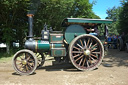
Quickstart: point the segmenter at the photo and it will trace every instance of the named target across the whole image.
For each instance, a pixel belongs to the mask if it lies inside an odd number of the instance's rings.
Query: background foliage
[[[99,18],[99,16],[95,15],[92,10],[93,3],[92,5],[91,3],[90,5],[89,0],[0,0],[0,43],[6,43],[8,52],[9,52],[9,47],[12,46],[12,42],[18,42],[20,43],[20,47],[23,47],[23,43],[24,39],[27,35],[28,29],[28,20],[26,15],[29,11],[29,13],[33,13],[35,15],[34,18],[34,36],[40,36],[40,33],[43,28],[44,24],[47,23],[49,27],[50,26],[53,27],[54,30],[62,30],[61,27],[61,23],[63,19],[69,17],[73,17],[77,18],[78,17],[95,18]]]
[[[20,43],[20,47],[23,47],[23,43],[24,39],[27,35],[28,31],[28,19],[26,15],[28,13],[32,13],[35,15],[34,18],[34,36],[41,36],[40,33],[43,28],[44,24],[47,23],[48,27],[52,27],[54,31],[55,30],[62,30],[61,26],[61,22],[62,22],[64,18],[70,17],[79,18],[95,18],[99,19],[100,17],[95,14],[92,10],[93,3],[89,3],[89,0],[0,0],[0,43],[6,43],[8,48],[8,52],[9,52],[9,48],[12,46],[12,42],[18,42]],[[128,32],[128,24],[127,26],[128,20],[128,0],[122,0],[121,3],[122,4],[120,7],[116,7],[110,8],[105,12],[109,15],[105,18],[108,19],[113,19],[114,21],[115,22],[111,25],[109,25],[109,32],[113,34],[117,34],[123,32]]]
[[[106,13],[109,15],[105,18],[108,19],[112,19],[114,21],[109,27],[109,33],[118,35],[119,33],[121,35],[123,31],[126,35],[128,32],[128,24],[127,26],[128,22],[128,0],[122,0],[121,2],[121,6],[117,7],[109,8]]]

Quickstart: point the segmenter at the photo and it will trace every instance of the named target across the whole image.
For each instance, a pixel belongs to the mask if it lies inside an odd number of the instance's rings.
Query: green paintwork
[[[60,48],[64,47],[64,44],[58,43],[54,43],[53,46],[53,48]],[[52,48],[52,44],[50,44],[51,46]]]
[[[63,43],[63,34],[50,34],[50,43]]]
[[[70,22],[83,23],[112,23],[112,20],[111,20],[105,19],[107,20],[99,19],[90,19],[78,18],[67,18],[67,21]]]
[[[64,48],[54,48],[52,49],[51,50],[51,56],[56,57],[66,56],[66,49]]]
[[[37,47],[40,51],[40,49],[43,50],[49,50],[50,49],[50,45],[48,41],[46,41],[38,40],[37,45]]]
[[[86,34],[86,32],[82,26],[78,25],[71,25],[69,26],[68,26],[65,32],[65,38],[68,44],[70,44],[73,39],[77,36],[84,34]]]
[[[109,19],[94,19],[80,18],[66,18],[68,19],[64,19],[63,23],[62,21],[62,26],[65,26],[70,23],[75,24],[73,23],[77,24],[76,23],[78,24],[81,23],[86,24],[84,23],[89,23],[102,24],[108,24],[113,22],[113,20]]]

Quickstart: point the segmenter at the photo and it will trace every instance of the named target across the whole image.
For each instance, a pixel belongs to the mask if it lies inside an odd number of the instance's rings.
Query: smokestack
[[[27,37],[32,38],[33,38],[33,16],[35,15],[31,14],[27,14],[28,18],[29,26],[29,36]]]

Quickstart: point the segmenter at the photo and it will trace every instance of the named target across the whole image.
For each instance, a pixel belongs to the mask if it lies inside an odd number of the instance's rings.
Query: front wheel
[[[104,49],[103,45],[100,40],[96,37],[92,35],[86,34],[82,35],[81,35],[77,37],[70,43],[69,50],[69,56],[72,63],[78,70],[92,70],[97,68],[101,63],[104,56]]]
[[[19,51],[14,55],[13,60],[13,66],[16,72],[20,74],[21,75],[28,75],[32,74],[35,70],[37,66],[37,59],[32,51],[25,49]]]

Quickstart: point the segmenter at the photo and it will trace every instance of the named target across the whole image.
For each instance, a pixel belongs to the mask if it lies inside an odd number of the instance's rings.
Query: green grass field
[[[7,62],[12,60],[13,54],[1,53],[0,54],[0,62]]]
[[[16,52],[11,50],[9,55],[8,53],[7,55],[6,50],[0,50],[0,62],[6,62],[11,61],[13,56],[15,53]]]

